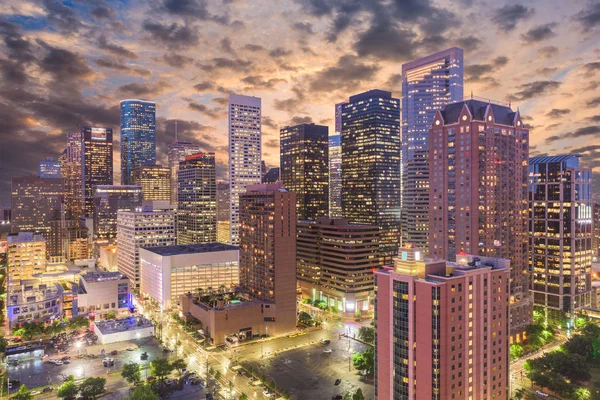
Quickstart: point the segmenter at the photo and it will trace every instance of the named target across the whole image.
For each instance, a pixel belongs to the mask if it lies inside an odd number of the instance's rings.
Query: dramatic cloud
[[[569,109],[553,109],[547,113],[545,115],[551,118],[557,118],[561,117],[570,113],[572,111]]]
[[[519,91],[514,94],[510,98],[521,101],[532,99],[532,98],[547,94],[557,89],[561,86],[561,82],[557,81],[537,81],[529,83],[523,84],[518,86]]]
[[[113,54],[114,55],[134,59],[138,58],[137,54],[129,50],[124,47],[107,42],[106,36],[100,36],[98,40],[97,44],[100,49],[104,50]]]
[[[267,79],[260,75],[255,75],[251,76],[247,76],[240,81],[249,85],[251,89],[255,90],[262,89],[273,89],[277,84],[282,83],[287,83],[286,79],[281,79],[275,78]]]
[[[524,41],[528,43],[535,43],[543,41],[556,36],[556,33],[552,30],[558,25],[555,23],[548,23],[550,24],[541,25],[533,28],[529,30],[521,36]]]
[[[521,21],[531,17],[535,11],[520,4],[516,4],[514,5],[506,5],[499,9],[495,10],[491,20],[498,25],[502,29],[509,31],[513,30],[517,25]]]
[[[167,89],[171,87],[171,85],[164,81],[159,81],[153,84],[151,83],[132,83],[124,85],[118,88],[118,93],[125,96],[137,97],[145,99],[149,99],[162,93]]]
[[[574,19],[580,23],[584,30],[588,31],[597,27],[600,23],[600,2],[592,1],[581,11],[574,16]]]
[[[537,53],[547,58],[551,58],[556,56],[559,52],[558,48],[554,46],[546,46],[537,50]]]
[[[195,29],[186,25],[183,26],[173,22],[171,25],[162,24],[151,20],[146,20],[143,24],[143,28],[149,35],[151,40],[157,42],[161,42],[166,45],[176,48],[193,46],[197,44],[199,40],[199,35]]]
[[[351,56],[342,56],[335,65],[321,70],[312,77],[309,82],[309,88],[313,91],[354,90],[360,86],[363,81],[371,80],[380,69],[377,65],[364,63],[359,58]]]

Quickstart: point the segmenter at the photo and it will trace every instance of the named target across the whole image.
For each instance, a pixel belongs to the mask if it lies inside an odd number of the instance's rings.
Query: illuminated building
[[[228,182],[221,182],[217,184],[217,242],[224,243],[229,243],[230,239],[230,187]]]
[[[278,167],[273,167],[275,168],[270,168],[267,173],[263,175],[262,179],[262,183],[265,184],[271,183],[275,183],[280,180],[280,168]]]
[[[286,190],[281,182],[273,184],[260,184],[247,186],[247,192],[240,195],[240,287],[252,297],[268,303],[272,313],[267,322],[273,322],[267,328],[270,335],[276,335],[295,330],[296,318],[296,194]]]
[[[379,253],[379,227],[370,225],[349,224],[347,220],[330,218],[319,218],[315,221],[297,221],[297,279],[304,296],[316,300],[324,300],[328,306],[333,306],[344,312],[352,313],[358,310],[367,311],[371,309],[370,303],[374,296],[373,279],[373,271],[383,266]]]
[[[133,168],[131,175],[131,180],[133,185],[138,185],[142,187],[142,195],[144,200],[153,201],[170,201],[171,197],[170,168],[158,165],[152,166],[144,166]]]
[[[38,167],[38,177],[43,178],[61,178],[60,162],[51,157],[47,157],[46,159],[39,162]]]
[[[214,153],[198,153],[187,157],[180,164],[178,175],[177,235],[177,244],[181,245],[188,244],[216,242],[217,238],[217,197],[215,159]]]
[[[591,306],[592,223],[592,211],[591,194],[592,171],[580,166],[580,155],[559,155],[534,157],[529,159],[529,200],[530,266],[534,307],[542,309],[547,319],[563,323],[566,317],[572,324],[577,309]]]
[[[79,291],[77,295],[78,314],[86,314],[95,319],[106,319],[112,311],[117,318],[124,316],[118,314],[124,314],[130,317],[130,308],[133,306],[130,291],[129,281],[127,277],[119,272],[89,272],[81,275],[79,282]]]
[[[112,129],[108,128],[92,127],[82,127],[83,153],[83,179],[84,213],[86,217],[92,217],[93,213],[93,202],[96,186],[101,185],[113,185],[113,134]]]
[[[17,234],[9,234],[7,237],[7,268],[8,286],[19,285],[20,280],[32,279],[35,274],[46,272],[46,241],[43,236],[34,234],[31,232],[20,232]]]
[[[154,102],[131,99],[129,100],[124,100],[120,102],[120,116],[121,182],[124,185],[132,185],[131,174],[133,169],[140,166],[156,165],[156,105]]]
[[[510,373],[508,297],[510,260],[466,255],[457,257],[457,263],[423,260],[423,250],[414,247],[400,249],[393,266],[375,272],[376,301],[375,328],[375,396],[379,399],[431,399],[436,400],[459,399],[508,399]]]
[[[465,253],[511,260],[510,308],[511,312],[511,340],[523,340],[522,334],[531,321],[532,313],[532,303],[529,291],[530,279],[528,268],[528,203],[527,199],[529,132],[523,125],[519,112],[513,112],[509,106],[486,101],[472,99],[450,104],[437,113],[429,135],[429,149],[430,155],[429,256],[435,259],[454,261],[459,254]]]
[[[8,289],[7,300],[7,316],[9,329],[13,329],[23,323],[28,322],[50,322],[56,320],[60,320],[63,316],[63,299],[64,289],[60,283],[47,284],[41,283],[37,280],[29,280],[22,285],[17,282],[17,286],[13,286]]]
[[[281,128],[280,133],[280,171],[281,179],[287,190],[296,193],[297,207],[297,215],[299,220],[314,220],[315,218],[328,216],[328,189],[329,183],[328,160],[328,127],[314,124],[301,124],[296,126]]]
[[[64,227],[65,253],[66,259],[70,261],[86,259],[90,257],[89,239],[88,235],[89,233],[87,227],[83,226],[79,223],[75,223],[70,226]]]
[[[160,246],[167,246],[176,244],[175,220],[175,213],[171,207],[161,210],[156,208],[154,202],[150,202],[144,201],[141,210],[131,211],[118,211],[117,233],[118,261],[118,270],[127,276],[130,280],[133,287],[139,287],[140,283],[139,250],[141,247],[146,248]],[[168,199],[166,204],[170,204],[170,199]]]
[[[600,203],[594,201],[593,208],[593,226],[592,243],[592,247],[593,251],[592,256],[595,260],[600,260]]]
[[[129,185],[101,185],[96,187],[96,192],[94,200],[94,212],[93,219],[94,239],[97,243],[110,244],[116,243],[117,227],[117,211],[122,210],[133,211],[136,207],[140,207],[142,203],[142,191],[141,186]]]
[[[239,244],[239,196],[246,191],[246,185],[261,183],[261,102],[260,98],[235,94],[229,94],[228,120],[229,136],[229,171],[230,187],[231,243],[235,245]]]
[[[430,129],[437,111],[443,109],[446,104],[463,101],[463,69],[463,49],[454,47],[402,65],[402,234],[403,243],[410,243],[427,249],[428,231],[429,183],[428,138]]]
[[[83,169],[82,164],[84,159],[83,146],[83,132],[73,132],[67,134],[67,145],[61,159],[61,175],[64,182],[64,201],[66,209],[66,213],[74,218],[81,218],[84,214],[84,188]]]
[[[88,228],[84,226],[79,218],[76,219],[69,216],[61,216],[60,212],[56,210],[50,222],[51,226],[50,237],[47,241],[47,255],[49,260],[60,263],[66,260],[70,261],[89,258],[90,253],[89,244],[89,233]]]
[[[329,218],[341,218],[342,214],[341,203],[341,183],[342,179],[341,168],[341,146],[340,135],[336,134],[335,136],[330,136],[328,148],[329,156]]]
[[[113,272],[118,271],[118,261],[117,246],[99,246],[99,257],[98,262],[100,267],[108,271]]]
[[[399,239],[400,217],[400,101],[392,96],[390,92],[379,90],[371,90],[351,97],[342,108],[342,129],[341,134],[342,156],[342,184],[341,193],[342,215],[352,223],[376,225],[381,229],[380,246],[380,255],[388,262],[396,255]]]
[[[184,141],[176,141],[168,145],[168,165],[170,170],[171,204],[177,204],[177,179],[178,181],[177,173],[179,169],[179,163],[185,160],[186,156],[201,152],[200,144]]]

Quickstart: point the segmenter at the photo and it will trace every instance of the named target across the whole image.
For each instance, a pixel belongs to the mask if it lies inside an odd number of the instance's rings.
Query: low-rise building
[[[79,283],[78,300],[78,314],[88,314],[91,318],[102,319],[107,318],[109,313],[114,313],[116,317],[129,315],[132,304],[132,300],[129,288],[129,279],[124,275],[119,272],[90,272],[85,274],[81,275]]]
[[[22,282],[9,288],[7,299],[7,313],[10,330],[25,322],[44,322],[62,318],[63,314],[63,303],[62,298],[64,290],[61,284],[57,283],[51,284],[40,283],[39,280],[31,279]]]
[[[142,338],[151,337],[154,333],[154,326],[150,321],[142,316],[129,316],[131,317],[114,320],[100,321],[94,321],[94,332],[97,334],[99,342],[104,345],[106,344],[124,341],[142,339]]]

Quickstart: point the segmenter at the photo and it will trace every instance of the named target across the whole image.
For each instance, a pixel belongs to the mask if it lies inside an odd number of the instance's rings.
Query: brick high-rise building
[[[248,186],[247,192],[240,195],[240,286],[251,296],[267,303],[269,307],[275,307],[275,317],[264,321],[274,323],[267,329],[271,336],[295,330],[296,323],[296,193],[286,191],[281,182],[274,184],[260,184]]]
[[[287,190],[296,193],[297,205],[297,216],[299,220],[314,220],[319,217],[328,217],[329,202],[328,197],[329,189],[328,152],[328,127],[314,124],[300,124],[300,125],[284,127],[280,131],[280,177]]]
[[[168,167],[164,167],[160,165],[154,165],[152,166],[142,166],[134,168],[131,173],[131,180],[133,185],[138,185],[142,187],[142,195],[144,200],[149,201],[171,201],[171,186],[170,177],[171,171]]]
[[[509,106],[473,99],[450,104],[436,114],[429,136],[429,199],[429,254],[433,259],[454,261],[460,253],[511,259],[510,307],[511,311],[511,340],[523,340],[522,334],[532,318],[532,304],[529,291],[530,281],[528,267],[528,164],[529,130],[524,127],[519,112],[513,112]]]
[[[168,164],[170,171],[171,199],[171,204],[177,204],[177,173],[179,169],[179,162],[184,161],[186,156],[199,153],[201,150],[200,145],[195,143],[183,141],[176,141],[168,145]]]
[[[509,292],[510,260],[466,255],[457,256],[456,263],[423,260],[423,250],[414,247],[400,249],[394,265],[375,272],[376,289],[375,394],[378,399],[444,400],[451,399],[470,399],[475,400],[508,399],[509,391]]]

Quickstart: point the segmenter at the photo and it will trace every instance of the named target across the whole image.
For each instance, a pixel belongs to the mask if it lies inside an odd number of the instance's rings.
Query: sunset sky
[[[0,1],[0,206],[10,202],[10,177],[35,173],[39,161],[47,156],[58,157],[65,146],[66,133],[85,125],[112,127],[115,133],[115,182],[119,182],[119,99],[140,98],[157,101],[157,159],[165,163],[167,144],[174,140],[174,126],[177,119],[180,139],[200,141],[205,150],[217,152],[218,177],[226,180],[227,150],[227,94],[233,92],[262,97],[263,110],[263,157],[270,167],[279,164],[279,127],[309,121],[333,126],[334,104],[372,87],[392,91],[396,97],[401,97],[401,63],[456,45],[465,49],[465,94],[511,102],[531,127],[531,155],[577,152],[584,155],[584,164],[595,169],[595,195],[600,195],[600,1],[581,0],[497,1],[460,0],[450,1],[405,0],[388,1],[342,0],[225,0],[93,1]]]

